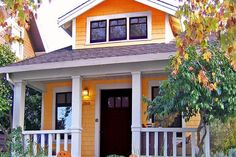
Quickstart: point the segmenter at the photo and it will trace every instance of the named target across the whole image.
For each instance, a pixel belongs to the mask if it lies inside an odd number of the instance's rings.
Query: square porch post
[[[71,147],[71,151],[72,157],[81,157],[81,146],[82,142],[81,142],[82,124],[82,93],[81,95],[82,89],[82,78],[79,76],[73,76],[72,79],[72,124],[71,128],[72,134]]]
[[[132,72],[132,127],[131,125],[132,131],[132,153],[135,154],[140,155],[141,149],[141,145],[140,141],[141,137],[141,114],[142,110],[141,106],[142,102],[141,91],[141,72]]]
[[[16,82],[14,86],[14,91],[13,108],[13,121],[12,126],[13,128],[22,127],[20,128],[24,129],[24,120],[25,104],[25,95],[26,85],[24,81],[19,81],[21,82]]]

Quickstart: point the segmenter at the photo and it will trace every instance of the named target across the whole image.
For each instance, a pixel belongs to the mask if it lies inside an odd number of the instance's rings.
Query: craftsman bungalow
[[[185,122],[181,115],[176,118],[174,123],[167,128],[155,127],[155,119],[148,120],[145,112],[147,107],[142,101],[142,95],[153,99],[158,93],[160,82],[168,77],[164,69],[170,56],[176,52],[174,37],[181,27],[179,20],[174,17],[178,5],[169,1],[155,0],[86,0],[58,18],[58,25],[64,28],[72,37],[72,49],[63,49],[22,61],[6,67],[0,68],[0,72],[9,74],[9,79],[14,85],[14,94],[13,127],[24,126],[25,85],[29,85],[43,92],[42,113],[42,131],[23,131],[25,139],[33,139],[34,150],[36,154],[39,144],[50,156],[54,156],[61,151],[70,151],[73,157],[103,157],[113,154],[128,156],[132,153],[147,156],[195,156],[197,149],[196,145],[198,117],[192,118],[189,122]],[[207,136],[205,146],[206,156],[209,157],[209,133]]]

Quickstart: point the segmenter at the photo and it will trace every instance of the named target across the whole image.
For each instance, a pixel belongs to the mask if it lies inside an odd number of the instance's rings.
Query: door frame
[[[101,90],[125,89],[132,89],[132,84],[130,83],[120,83],[122,84],[117,83],[115,84],[102,84],[96,85],[96,91],[95,106],[95,133],[94,131],[95,137],[95,157],[99,157],[100,155],[100,129],[101,113]],[[97,123],[96,121],[97,119],[98,121]]]

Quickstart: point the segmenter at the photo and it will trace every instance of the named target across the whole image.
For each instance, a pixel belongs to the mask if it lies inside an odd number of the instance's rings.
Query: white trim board
[[[135,12],[131,13],[115,14],[108,15],[102,16],[87,17],[86,35],[86,45],[94,45],[108,43],[114,43],[121,42],[134,41],[151,40],[152,38],[152,17],[152,13],[149,11],[145,11],[147,12]],[[147,18],[147,38],[145,39],[132,39],[134,40],[129,39],[129,33],[130,29],[129,24],[130,24],[129,22],[130,20],[129,19],[133,17],[143,17],[141,16],[146,16]],[[126,34],[127,39],[123,40],[111,41],[109,41],[109,20],[114,19],[122,19],[120,18],[125,18],[126,20],[126,29],[127,33]],[[92,21],[99,21],[102,20],[106,20],[106,40],[105,42],[91,43],[90,42],[90,27],[91,27],[90,25]]]
[[[100,102],[101,100],[101,90],[108,89],[128,89],[132,88],[131,82],[130,84],[126,83],[122,84],[98,84],[96,87],[96,91],[95,106],[95,157],[99,157],[100,155],[100,124],[101,106]],[[97,119],[98,121],[97,123],[96,121]]]
[[[101,3],[105,1],[105,0],[89,0],[82,2],[82,3],[73,9],[69,11],[60,17],[58,19],[58,25],[61,26],[66,23],[70,21],[78,16],[79,16],[85,12],[91,9]],[[161,1],[153,0],[135,0],[135,1],[151,7],[162,11],[172,15],[176,15],[175,14],[178,8],[177,5],[179,4],[174,4],[174,1],[170,3],[171,2],[166,3]]]

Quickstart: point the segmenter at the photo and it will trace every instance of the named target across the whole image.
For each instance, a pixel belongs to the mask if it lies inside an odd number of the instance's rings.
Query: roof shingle
[[[55,51],[32,58],[28,59],[9,65],[10,66],[30,65],[57,62],[71,61],[78,60],[94,59],[99,58],[107,58],[111,57],[128,56],[136,55],[149,54],[162,53],[175,52],[176,50],[175,43],[167,43],[169,44],[163,43],[158,43],[154,44],[135,45],[127,46],[118,46],[114,47],[96,48],[81,49],[71,50],[59,50]]]

